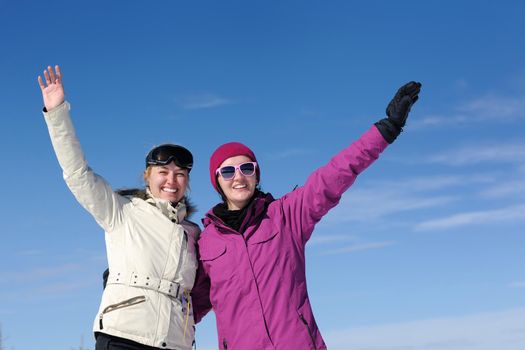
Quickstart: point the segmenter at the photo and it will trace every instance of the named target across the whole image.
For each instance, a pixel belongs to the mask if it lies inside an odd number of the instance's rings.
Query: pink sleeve
[[[361,137],[336,155],[324,166],[318,169],[311,174],[304,185],[289,193],[281,198],[281,208],[285,223],[302,243],[306,243],[312,234],[315,224],[332,208],[339,203],[341,196],[354,182],[358,175],[374,162],[388,145],[386,141],[374,125],[368,130]]]
[[[193,308],[194,319],[196,324],[201,321],[204,316],[212,309],[209,293],[210,293],[210,281],[201,261],[199,259],[199,264],[194,285],[191,293]]]

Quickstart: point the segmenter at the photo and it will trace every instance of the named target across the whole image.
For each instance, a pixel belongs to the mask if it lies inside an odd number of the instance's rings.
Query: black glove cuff
[[[397,138],[402,131],[402,128],[398,126],[387,118],[385,118],[375,123],[375,125],[379,131],[386,141],[390,144]]]

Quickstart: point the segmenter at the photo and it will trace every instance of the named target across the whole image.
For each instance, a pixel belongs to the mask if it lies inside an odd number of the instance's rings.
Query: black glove
[[[418,100],[418,96],[421,87],[421,83],[412,81],[399,88],[399,89],[394,97],[388,105],[386,109],[387,118],[381,120],[375,124],[382,135],[388,143],[392,143],[401,132],[405,124],[410,110],[413,104]]]

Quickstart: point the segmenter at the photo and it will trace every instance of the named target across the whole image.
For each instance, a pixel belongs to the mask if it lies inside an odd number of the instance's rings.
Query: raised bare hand
[[[43,97],[44,105],[47,111],[49,111],[58,106],[64,102],[65,95],[64,90],[62,83],[62,77],[60,68],[57,64],[54,69],[50,66],[45,70],[44,71],[45,84],[41,76],[38,76],[38,82],[40,86],[42,93]]]

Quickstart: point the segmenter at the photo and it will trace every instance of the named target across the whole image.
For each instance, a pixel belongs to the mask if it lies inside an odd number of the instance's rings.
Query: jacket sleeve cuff
[[[399,136],[402,131],[402,128],[398,126],[391,121],[387,118],[385,118],[375,123],[375,125],[385,140],[390,144]]]
[[[44,106],[42,110],[44,114],[45,115],[46,115],[60,111],[64,108],[68,108],[66,109],[70,110],[70,104],[66,101],[65,101],[61,103],[61,104],[50,110],[46,110],[48,109]]]

